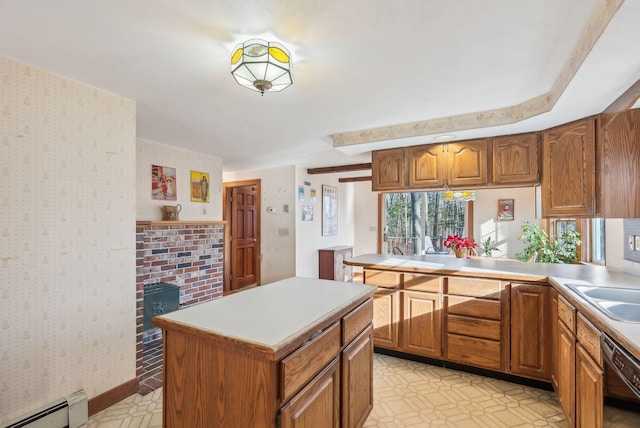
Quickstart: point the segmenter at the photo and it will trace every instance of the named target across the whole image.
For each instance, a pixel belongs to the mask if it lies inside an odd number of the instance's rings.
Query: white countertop
[[[226,337],[240,340],[276,350],[314,325],[325,320],[358,301],[372,294],[376,290],[374,286],[315,279],[293,277],[233,294],[156,317],[189,326],[199,330],[210,332]]]

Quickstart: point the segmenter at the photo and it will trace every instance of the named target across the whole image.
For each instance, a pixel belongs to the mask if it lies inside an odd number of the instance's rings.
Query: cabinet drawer
[[[423,291],[437,293],[441,293],[443,290],[443,277],[439,276],[414,274],[406,273],[405,272],[404,277],[403,288],[412,290],[417,291]]]
[[[501,347],[500,342],[484,339],[475,338],[453,334],[448,334],[447,339],[447,359],[468,365],[494,369],[501,369]]]
[[[359,335],[372,321],[373,317],[373,299],[370,298],[348,314],[342,318],[342,344],[346,345]]]
[[[505,283],[498,280],[492,280],[471,278],[455,277],[448,277],[447,292],[449,294],[476,297],[481,297],[491,299],[500,299],[503,288]]]
[[[340,338],[340,323],[336,322],[325,330],[319,335],[283,359],[280,364],[281,379],[280,386],[280,394],[284,403],[326,366],[339,352],[341,347]]]
[[[401,282],[401,274],[399,273],[386,271],[368,270],[364,270],[364,284],[374,285],[385,288],[400,288]]]
[[[451,296],[447,296],[447,310],[448,314],[462,315],[486,319],[497,320],[501,319],[501,301],[469,297]]]
[[[602,367],[603,363],[600,345],[601,335],[600,331],[595,328],[585,317],[578,313],[576,323],[576,337],[581,346],[585,349],[598,365]]]
[[[501,325],[500,321],[464,317],[464,316],[449,315],[447,318],[447,333],[454,333],[462,335],[494,340],[500,340],[501,336]]]
[[[575,308],[565,299],[561,296],[558,296],[558,317],[565,325],[569,329],[571,333],[575,334]]]

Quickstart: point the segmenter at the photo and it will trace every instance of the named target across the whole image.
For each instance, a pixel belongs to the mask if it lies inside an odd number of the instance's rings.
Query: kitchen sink
[[[634,289],[611,287],[600,287],[587,285],[567,284],[568,288],[575,292],[610,318],[620,321],[629,322],[636,322],[640,323],[640,289]]]

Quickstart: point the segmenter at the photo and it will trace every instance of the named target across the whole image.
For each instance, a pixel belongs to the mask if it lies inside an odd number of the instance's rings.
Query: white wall
[[[318,249],[341,245],[354,245],[355,238],[354,233],[355,212],[354,205],[355,195],[353,183],[338,183],[338,174],[330,174],[308,175],[305,168],[296,168],[296,193],[299,186],[303,186],[305,190],[305,201],[296,200],[296,276],[318,278]],[[327,236],[322,236],[322,185],[328,185],[338,188],[338,230],[337,235]],[[302,221],[302,205],[313,205],[313,221]],[[310,202],[310,189],[316,189],[316,202]],[[311,184],[305,186],[305,182]]]
[[[265,284],[282,279],[295,276],[296,266],[296,253],[295,244],[296,240],[295,205],[295,168],[291,166],[279,168],[249,171],[229,172],[223,173],[224,182],[229,182],[258,179],[261,181],[261,283]],[[273,207],[276,211],[272,213],[267,212],[268,207]],[[288,212],[285,212],[285,206],[288,206]]]
[[[181,204],[181,211],[178,218],[182,221],[187,220],[197,221],[202,220],[212,220],[216,221],[222,219],[221,193],[222,173],[222,158],[190,151],[142,139],[137,139],[137,194],[136,219],[141,221],[162,220],[162,206]],[[151,172],[152,164],[176,168],[177,200],[171,201],[155,200],[151,198]],[[190,187],[190,171],[209,172],[210,196],[208,203],[198,202],[191,202]]]
[[[378,193],[371,190],[371,182],[354,182],[354,194],[355,206],[354,211],[355,215],[354,220],[354,255],[377,253],[378,229]]]
[[[0,56],[0,168],[3,184],[0,199],[0,400],[0,423],[14,418],[82,388],[92,397],[136,378],[135,201],[136,173],[135,143],[136,122],[135,102]]]
[[[493,242],[498,242],[497,248],[501,251],[494,251],[492,256],[503,258],[516,258],[516,254],[521,252],[525,246],[518,238],[522,233],[522,225],[526,221],[532,224],[541,224],[535,217],[535,190],[532,186],[523,188],[483,189],[477,191],[477,198],[474,204],[474,237],[477,241],[482,242],[491,236]],[[514,221],[497,221],[498,199],[514,199]],[[482,256],[483,251],[477,251]]]

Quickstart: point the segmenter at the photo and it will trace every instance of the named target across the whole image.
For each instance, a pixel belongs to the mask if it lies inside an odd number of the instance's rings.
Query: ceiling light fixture
[[[477,196],[475,190],[443,190],[443,196],[446,201],[464,201],[466,202],[471,201],[475,201]]]
[[[269,42],[259,39],[253,39],[236,45],[231,57],[231,73],[239,85],[262,93],[280,91],[292,84],[291,67],[291,61],[289,51],[279,43]]]

